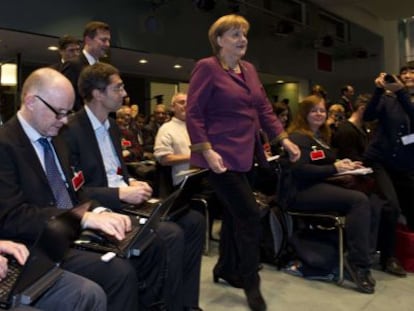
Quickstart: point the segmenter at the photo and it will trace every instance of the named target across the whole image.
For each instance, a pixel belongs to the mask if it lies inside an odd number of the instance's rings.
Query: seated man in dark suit
[[[19,306],[11,310],[50,310],[71,311],[102,311],[106,310],[106,297],[104,292],[98,285],[91,281],[78,275],[65,271],[55,284],[51,287],[33,304],[33,308],[26,306]],[[0,283],[5,279],[8,273],[8,258],[14,257],[20,265],[24,265],[29,256],[29,249],[23,244],[5,240],[0,240]]]
[[[69,153],[64,142],[58,139],[51,141],[51,138],[57,135],[59,130],[67,121],[67,116],[71,110],[74,99],[74,92],[70,83],[61,73],[50,68],[41,68],[30,75],[22,86],[21,107],[16,116],[7,122],[0,130],[0,228],[3,238],[22,241],[30,245],[39,234],[46,220],[60,214],[78,203],[82,195],[82,184],[78,178],[73,178],[75,173],[69,162]],[[138,276],[135,271],[151,271],[157,280],[163,278],[164,266],[162,248],[156,248],[151,245],[138,260],[126,260],[115,258],[109,262],[103,262],[98,253],[70,249],[61,264],[62,268],[92,280],[103,288],[108,297],[108,310],[138,310]],[[109,212],[103,207],[93,208],[92,204],[90,210],[81,215],[81,227],[101,230],[119,240],[124,238],[131,225],[130,218],[124,215]],[[144,266],[140,261],[146,260],[151,263]]]
[[[82,107],[83,103],[78,91],[78,86],[77,84],[80,73],[84,67],[91,65],[99,61],[99,59],[105,57],[109,49],[111,36],[109,25],[103,22],[97,21],[90,21],[85,27],[83,35],[84,45],[83,49],[77,59],[68,61],[64,63],[60,70],[70,81],[75,91],[76,96],[73,110],[77,111]]]
[[[85,106],[73,116],[61,134],[69,145],[74,167],[82,170],[85,177],[85,190],[90,199],[96,199],[115,209],[121,208],[124,203],[138,204],[148,199],[148,192],[152,190],[146,182],[139,181],[129,177],[122,156],[120,133],[115,121],[108,117],[109,113],[114,112],[122,105],[123,98],[127,95],[118,70],[109,64],[103,63],[98,63],[84,68],[79,79],[79,90],[85,102]],[[204,219],[200,213],[193,211],[189,211],[174,222],[161,222],[157,234],[166,242],[168,263],[167,270],[168,274],[165,284],[165,300],[170,310],[198,310],[199,288],[201,260],[205,227]]]

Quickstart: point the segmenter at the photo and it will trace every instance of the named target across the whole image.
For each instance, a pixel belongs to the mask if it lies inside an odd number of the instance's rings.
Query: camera
[[[389,74],[386,74],[384,77],[384,81],[387,83],[393,83],[397,82],[393,75]]]

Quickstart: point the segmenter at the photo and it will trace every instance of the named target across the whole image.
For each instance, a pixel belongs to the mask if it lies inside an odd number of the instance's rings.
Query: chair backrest
[[[174,188],[172,178],[172,170],[171,166],[164,166],[160,164],[157,161],[156,168],[156,174],[155,181],[156,185],[154,187],[154,196],[161,198],[165,198],[166,197],[173,192]]]

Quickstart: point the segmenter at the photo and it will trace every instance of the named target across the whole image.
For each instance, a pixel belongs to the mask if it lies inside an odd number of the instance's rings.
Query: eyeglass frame
[[[73,110],[69,110],[65,113],[61,112],[58,111],[45,100],[40,96],[38,95],[34,95],[34,97],[36,97],[38,99],[47,107],[55,114],[55,118],[58,120],[60,120],[74,113],[74,111]]]

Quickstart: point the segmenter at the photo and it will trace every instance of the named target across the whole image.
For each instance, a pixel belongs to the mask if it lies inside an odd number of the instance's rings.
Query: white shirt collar
[[[98,62],[99,61],[88,52],[84,49],[82,51],[87,60],[90,65],[92,65]]]
[[[104,126],[106,130],[108,130],[110,126],[109,120],[107,119],[102,123],[99,121],[92,111],[88,106],[89,105],[85,105],[84,107],[88,117],[91,122],[94,131],[95,131],[103,125]]]
[[[32,144],[37,142],[39,138],[40,138],[44,137],[26,121],[22,115],[20,109],[17,113],[17,117],[25,133],[29,139],[32,143]]]

